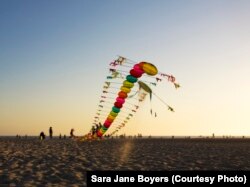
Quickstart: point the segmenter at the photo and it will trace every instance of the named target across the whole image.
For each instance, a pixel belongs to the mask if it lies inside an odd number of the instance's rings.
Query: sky
[[[250,102],[250,23],[250,0],[216,0],[204,1],[192,0],[188,1],[184,0],[173,1],[167,0],[130,0],[126,1],[116,0],[52,0],[35,1],[31,0],[0,0],[0,135],[37,135],[42,131],[48,134],[49,126],[53,127],[55,135],[64,134],[69,135],[70,129],[74,128],[77,135],[84,135],[90,130],[97,108],[102,91],[102,87],[108,73],[109,63],[121,55],[137,62],[146,61],[153,63],[162,72],[173,74],[182,87],[177,90],[169,83],[159,85],[154,89],[155,93],[174,108],[176,112],[172,113],[158,100],[153,98],[151,105],[157,113],[157,118],[150,116],[150,100],[145,101],[136,115],[119,133],[164,136],[182,136],[217,135],[250,136],[250,126],[249,110]]]

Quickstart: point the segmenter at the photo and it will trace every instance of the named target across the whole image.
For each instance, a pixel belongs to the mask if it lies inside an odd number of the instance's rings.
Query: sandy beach
[[[23,138],[19,139],[13,138],[0,138],[0,186],[86,186],[86,171],[89,170],[250,170],[250,139],[153,139],[114,139],[95,141],[77,142],[70,139],[60,139],[56,138],[43,141],[36,139],[29,138],[27,139]]]

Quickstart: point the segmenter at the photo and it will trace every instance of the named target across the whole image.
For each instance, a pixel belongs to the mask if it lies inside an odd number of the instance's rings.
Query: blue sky
[[[183,87],[177,92],[171,89],[159,90],[160,94],[172,103],[176,109],[176,113],[171,116],[162,109],[162,117],[153,122],[157,124],[159,128],[134,124],[139,123],[144,124],[143,113],[137,117],[130,127],[125,132],[134,133],[141,132],[145,134],[165,135],[202,134],[233,134],[240,135],[244,133],[250,134],[248,114],[249,98],[250,91],[247,85],[250,81],[250,54],[250,27],[249,23],[250,15],[250,2],[246,0],[232,1],[228,0],[214,1],[151,1],[147,0],[125,1],[75,1],[9,1],[1,0],[0,6],[0,134],[37,134],[43,129],[47,129],[52,124],[66,134],[72,126],[78,130],[79,134],[90,129],[91,123],[101,91],[102,86],[108,71],[108,63],[120,55],[139,61],[146,60],[155,64],[160,71],[174,74]],[[186,127],[187,122],[190,127]]]

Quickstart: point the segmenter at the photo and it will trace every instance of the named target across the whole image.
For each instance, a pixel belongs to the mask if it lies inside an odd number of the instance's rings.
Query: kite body
[[[126,80],[124,81],[122,86],[120,88],[120,92],[119,92],[112,108],[112,109],[104,122],[102,127],[101,127],[97,133],[98,138],[99,137],[102,137],[103,135],[109,128],[115,119],[118,115],[120,111],[124,104],[128,94],[129,94],[131,90],[134,86],[134,82],[135,84],[141,76],[145,73],[151,76],[157,75],[158,71],[157,69],[153,64],[145,62],[141,62],[139,63],[134,65],[134,67],[130,70],[130,74],[126,76]],[[143,86],[148,90],[150,90],[150,88],[144,85]]]

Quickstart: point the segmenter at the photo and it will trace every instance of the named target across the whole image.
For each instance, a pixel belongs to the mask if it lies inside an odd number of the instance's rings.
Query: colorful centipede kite
[[[174,84],[175,88],[180,88],[179,84],[175,82],[175,76],[159,72],[158,71],[155,65],[148,62],[141,62],[137,63],[124,57],[119,56],[116,60],[110,63],[110,70],[111,75],[107,76],[107,81],[105,81],[100,101],[98,105],[98,109],[95,117],[94,118],[93,124],[99,127],[93,131],[93,127],[87,135],[85,135],[83,139],[93,139],[102,137],[109,129],[112,125],[116,128],[108,135],[113,135],[118,132],[121,128],[125,127],[130,118],[133,117],[139,107],[140,103],[144,100],[147,94],[151,95],[150,96],[150,100],[152,99],[152,95],[156,96],[161,102],[167,106],[168,110],[173,111],[175,110],[168,105],[165,101],[158,96],[152,91],[151,86],[156,86],[158,83],[163,82],[164,79]],[[141,76],[145,73],[146,74],[147,80],[142,80]],[[151,115],[157,116],[156,112],[153,114],[152,108],[150,109]],[[123,82],[115,82],[116,79],[121,79]],[[131,98],[138,102],[137,104],[131,101]],[[134,91],[134,87],[138,87],[138,91]],[[126,102],[130,107],[124,106]],[[135,98],[135,95],[138,95],[138,99]],[[128,69],[121,69],[122,67]],[[113,80],[112,82],[109,80]]]

